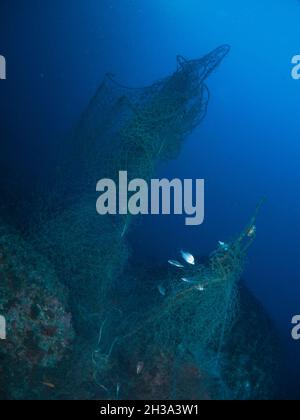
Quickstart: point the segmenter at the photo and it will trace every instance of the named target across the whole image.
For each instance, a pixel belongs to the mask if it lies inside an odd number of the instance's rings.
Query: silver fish
[[[119,396],[121,387],[121,385],[122,384],[118,383],[116,389],[116,400],[119,400]]]
[[[184,266],[180,263],[177,261],[173,260],[169,260],[168,262],[169,264],[178,268],[184,268]]]
[[[189,252],[181,251],[181,255],[184,260],[189,264],[191,265],[195,265],[195,260],[194,256],[190,253]]]
[[[164,286],[160,285],[159,284],[158,289],[159,293],[163,296],[167,295],[166,294],[166,290]]]
[[[220,241],[219,240],[219,244],[220,248],[226,251],[230,250],[229,249],[229,245],[224,242]]]
[[[180,279],[185,283],[193,285],[197,285],[199,282],[199,276],[195,276],[191,278],[186,278],[184,277]]]
[[[257,229],[255,225],[252,225],[254,226],[250,226],[252,227],[248,230],[247,235],[249,238],[253,238],[255,236]]]
[[[144,362],[141,361],[137,363],[137,370],[136,368],[137,375],[140,375],[142,372],[144,368]]]
[[[192,280],[185,278],[181,278],[182,281],[186,283],[191,283],[192,281]]]

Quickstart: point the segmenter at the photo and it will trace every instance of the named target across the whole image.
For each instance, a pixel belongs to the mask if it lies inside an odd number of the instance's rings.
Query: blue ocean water
[[[186,178],[204,178],[206,182],[206,198],[205,223],[197,228],[185,227],[181,217],[146,217],[135,230],[134,250],[136,257],[150,262],[167,260],[183,248],[204,256],[214,250],[219,240],[225,241],[243,228],[262,196],[267,198],[258,220],[258,237],[251,250],[244,281],[264,307],[276,326],[284,349],[280,396],[284,398],[299,398],[300,368],[296,362],[300,353],[300,344],[291,339],[291,318],[300,312],[299,244],[298,240],[300,203],[298,170],[300,146],[298,141],[299,119],[300,82],[291,78],[291,58],[300,52],[300,3],[295,0],[257,0],[242,3],[235,0],[106,0],[40,2],[19,0],[15,3],[2,1],[0,17],[0,50],[7,60],[7,79],[0,87],[1,94],[0,109],[3,143],[0,159],[1,182],[12,191],[16,186],[19,196],[33,195],[36,178],[47,180],[60,144],[75,123],[107,71],[114,73],[119,81],[130,86],[144,86],[174,71],[177,53],[189,58],[198,58],[220,45],[229,44],[232,51],[207,82],[211,95],[207,116],[196,131],[189,137],[179,157],[160,166],[158,176]],[[16,211],[19,200],[15,196],[10,205]]]

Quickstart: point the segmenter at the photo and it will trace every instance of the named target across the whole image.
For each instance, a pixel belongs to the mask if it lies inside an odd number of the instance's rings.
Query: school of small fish
[[[189,265],[194,266],[196,265],[196,260],[194,256],[189,252],[181,250],[180,254],[184,262]],[[193,285],[195,289],[201,292],[205,291],[205,287],[197,281],[186,277],[181,277],[181,280],[185,283]],[[167,260],[170,265],[180,269],[187,268],[182,263],[176,260]],[[229,246],[226,242],[219,241],[218,243],[220,248],[225,252],[229,251]],[[249,237],[255,236],[256,231],[256,226],[252,226],[247,233]],[[166,290],[163,285],[159,285],[158,288],[159,293],[163,296],[167,295],[166,294]]]
[[[185,263],[189,264],[194,266],[196,264],[194,256],[190,253],[189,252],[181,251],[181,256]],[[182,269],[186,267],[183,264],[176,260],[169,260],[168,263],[173,266],[177,268],[181,268]]]

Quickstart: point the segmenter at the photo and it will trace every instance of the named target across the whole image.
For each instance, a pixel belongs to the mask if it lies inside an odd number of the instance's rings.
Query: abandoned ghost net
[[[255,237],[256,213],[247,227],[234,241],[219,246],[206,263],[199,263],[184,274],[169,272],[164,279],[168,292],[164,298],[149,305],[148,315],[142,314],[137,293],[130,302],[128,288],[124,303],[119,287],[118,278],[130,286],[128,272],[133,272],[135,264],[130,264],[130,248],[126,237],[131,220],[125,217],[99,217],[95,210],[95,187],[99,178],[107,177],[117,180],[119,170],[127,170],[130,178],[140,177],[147,180],[153,175],[158,161],[176,157],[185,138],[205,116],[209,95],[205,82],[210,73],[218,66],[230,49],[223,45],[201,59],[188,61],[178,56],[178,68],[174,74],[144,89],[131,89],[121,86],[108,74],[84,114],[68,145],[68,163],[62,163],[52,203],[39,212],[34,225],[24,238],[8,228],[4,222],[0,221],[0,313],[6,313],[8,322],[16,327],[8,348],[13,351],[0,352],[4,365],[0,388],[0,394],[5,388],[5,398],[108,399],[128,398],[179,399],[231,398],[244,395],[245,377],[244,359],[236,351],[235,356],[240,370],[234,377],[234,363],[228,360],[228,345],[231,329],[238,313],[239,294],[238,283],[244,267],[248,249]],[[247,396],[262,395],[258,390],[255,395],[247,384]],[[265,380],[264,370],[260,369],[260,383]],[[151,280],[152,274],[145,272]]]
[[[99,319],[109,305],[116,280],[120,276],[128,258],[129,253],[126,235],[132,218],[125,216],[98,216],[95,211],[95,190],[97,182],[100,178],[117,179],[120,170],[128,171],[129,178],[140,177],[147,180],[153,175],[157,162],[176,156],[184,139],[199,123],[205,115],[209,97],[208,89],[205,84],[205,80],[229,52],[229,45],[220,47],[201,59],[188,61],[178,56],[178,68],[174,74],[145,88],[131,89],[120,86],[110,75],[106,76],[98,91],[87,108],[69,142],[68,163],[61,164],[60,177],[55,197],[54,210],[52,205],[48,214],[44,214],[36,236],[37,241],[56,268],[64,282],[70,287],[77,317],[87,322],[89,333],[94,334],[91,323],[98,327]]]
[[[256,219],[260,204],[255,214],[248,225],[237,238],[228,244],[220,243],[219,248],[211,254],[207,264],[197,264],[183,281],[182,272],[178,277],[175,272],[168,280],[172,285],[170,292],[162,304],[158,304],[145,318],[142,313],[137,315],[138,322],[125,322],[123,326],[125,333],[111,341],[112,346],[104,358],[99,349],[92,355],[96,371],[95,378],[101,386],[113,393],[116,385],[110,381],[117,376],[110,371],[109,367],[123,373],[117,380],[123,384],[123,398],[134,398],[137,394],[142,398],[179,399],[232,398],[238,391],[229,387],[229,379],[223,374],[226,363],[224,350],[229,339],[231,328],[236,318],[239,300],[238,286],[247,258],[247,252],[256,235]],[[128,367],[128,378],[124,376],[124,365]]]
[[[176,157],[183,141],[187,134],[191,133],[204,117],[206,113],[209,97],[209,92],[205,82],[210,73],[218,66],[229,51],[230,47],[226,45],[218,48],[202,58],[197,60],[185,60],[182,56],[177,58],[177,71],[170,76],[155,83],[149,87],[134,89],[124,87],[117,83],[110,74],[106,75],[105,79],[84,113],[74,135],[71,139],[71,158],[75,166],[74,180],[79,169],[83,170],[81,176],[77,181],[82,182],[85,189],[90,180],[94,189],[97,179],[105,177],[116,179],[119,170],[128,171],[130,178],[141,178],[146,179],[152,176],[156,165],[160,160]],[[81,159],[81,165],[78,169],[78,163]]]

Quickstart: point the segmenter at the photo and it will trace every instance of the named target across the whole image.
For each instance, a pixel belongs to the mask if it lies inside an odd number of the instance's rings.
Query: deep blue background
[[[282,389],[286,396],[300,398],[300,342],[293,342],[290,336],[292,315],[300,313],[299,230],[300,201],[299,196],[299,126],[300,82],[291,78],[291,57],[300,53],[300,3],[296,0],[254,0],[247,2],[232,0],[58,0],[52,1],[24,0],[0,1],[0,53],[7,58],[7,80],[0,82],[1,143],[0,170],[2,184],[19,186],[24,194],[34,191],[34,179],[45,176],[53,164],[57,147],[74,124],[107,71],[113,72],[122,83],[134,86],[145,85],[172,72],[176,67],[175,56],[180,53],[188,58],[197,58],[219,45],[229,43],[233,50],[218,70],[207,81],[212,94],[207,117],[197,131],[188,139],[179,159],[160,168],[160,174],[170,177],[206,178],[206,222],[198,228],[185,228],[183,218],[150,218],[136,229],[137,257],[143,244],[142,255],[151,265],[154,260],[175,257],[179,249],[186,248],[197,254],[207,254],[215,248],[218,240],[226,240],[239,231],[249,219],[259,199],[264,195],[268,198],[259,218],[257,240],[251,251],[245,279],[249,287],[260,300],[278,327],[286,352]]]

